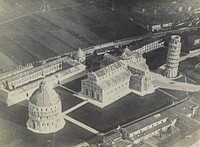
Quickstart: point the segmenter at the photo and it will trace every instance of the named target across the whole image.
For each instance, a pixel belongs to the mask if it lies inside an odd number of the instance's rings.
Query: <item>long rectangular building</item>
[[[28,83],[35,80],[42,78],[48,75],[62,70],[65,69],[75,66],[79,65],[80,63],[74,60],[67,56],[66,57],[60,58],[54,61],[49,62],[36,67],[30,69],[16,74],[17,75],[13,75],[2,80],[1,79],[1,84],[8,90],[12,90],[18,87]]]
[[[49,82],[54,87],[59,85],[70,81],[85,75],[86,74],[85,65],[84,65],[73,59],[67,56],[65,56],[56,59],[52,61],[50,61],[38,66],[27,70],[23,70],[22,72],[18,72],[14,75],[5,78],[1,80],[0,95],[1,97],[7,104],[9,106],[29,98],[32,94],[38,87],[40,82],[45,78],[47,82]]]

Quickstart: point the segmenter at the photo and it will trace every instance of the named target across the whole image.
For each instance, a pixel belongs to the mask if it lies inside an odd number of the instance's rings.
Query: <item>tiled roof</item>
[[[132,51],[136,50],[137,49],[141,48],[141,47],[156,41],[158,40],[158,41],[162,39],[160,38],[156,38],[148,37],[150,38],[146,38],[142,40],[131,42],[133,43],[128,44],[128,48]]]
[[[176,107],[171,108],[171,111],[174,113],[180,113],[186,115],[190,114],[191,113],[191,109],[199,106],[197,106],[197,105],[189,101],[186,101],[180,104],[175,106]]]
[[[158,114],[160,114],[158,118],[156,115],[152,116],[149,117],[145,119],[135,123],[128,126],[124,127],[128,132],[132,133],[147,126],[157,122],[158,121],[159,121],[166,118],[170,117],[170,115],[174,115],[168,111],[169,112],[163,112]]]
[[[115,147],[127,147],[132,146],[132,145],[131,141],[125,140],[121,140],[123,141],[119,141],[113,144],[112,146]]]
[[[101,77],[105,75],[110,73],[111,72],[120,68],[124,66],[124,65],[121,61],[117,61],[117,62],[111,64],[95,72],[95,74],[99,77]]]
[[[106,53],[104,54],[104,58],[107,58],[113,61],[114,62],[118,61],[120,59],[116,56],[114,56],[110,54]]]
[[[42,65],[26,71],[20,73],[15,75],[15,76],[10,77],[6,79],[9,83],[10,82],[18,79],[22,77],[24,77],[37,72],[40,71],[41,71],[47,68],[57,64],[63,61],[64,61],[71,65],[71,66],[75,66],[81,64],[67,56],[66,57],[60,58],[54,61],[49,62]]]
[[[126,78],[130,78],[130,74],[131,75],[129,70],[126,68],[121,71],[117,72],[118,73],[111,75],[113,76],[108,77],[103,80],[99,82],[99,86],[104,89],[109,88],[113,87],[112,86],[117,84],[124,80]]]
[[[168,121],[165,122],[160,124],[147,130],[140,133],[134,136],[133,136],[135,140],[141,137],[151,133],[162,128],[170,125],[170,122],[166,122]]]

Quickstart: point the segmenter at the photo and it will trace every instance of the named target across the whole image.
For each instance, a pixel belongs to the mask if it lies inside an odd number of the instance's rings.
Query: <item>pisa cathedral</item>
[[[125,48],[123,52],[122,51],[121,56],[115,56],[110,54],[106,54],[105,53],[104,58],[102,65],[106,66],[94,72],[88,73],[88,77],[86,79],[82,80],[81,87],[81,93],[87,97],[94,99],[103,103],[105,103],[109,101],[114,101],[117,95],[120,93],[129,89],[137,92],[142,94],[143,93],[148,93],[152,88],[152,77],[149,69],[145,59],[144,59],[140,53],[135,53],[131,52],[128,48]]]

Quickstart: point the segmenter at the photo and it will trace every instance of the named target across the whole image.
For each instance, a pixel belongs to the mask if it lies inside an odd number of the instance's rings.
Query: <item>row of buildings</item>
[[[162,8],[167,10],[164,10],[164,12],[159,10],[161,8],[155,8],[155,9],[148,12],[147,13],[146,9],[142,9],[142,12],[141,12],[136,11],[133,15],[132,13],[132,18],[140,25],[151,32],[164,31],[172,29],[177,29],[185,27],[196,26],[199,24],[199,17],[197,12],[194,8],[190,7],[185,8],[178,6],[171,5],[171,6],[167,8]]]
[[[194,130],[199,128],[200,127],[200,123],[194,120],[193,118],[195,113],[199,107],[199,106],[189,101],[186,101],[182,103],[174,106],[162,112],[155,114],[137,122],[131,124],[120,126],[116,129],[110,132],[103,134],[102,143],[103,145],[110,146],[117,146],[123,142],[125,142],[123,146],[121,147],[137,146],[141,146],[145,144],[151,147],[151,146],[158,147],[164,145],[161,143],[165,143],[167,139],[168,140],[173,140],[174,135],[180,134],[180,129],[181,131],[184,127],[185,128],[189,130],[193,130],[194,134],[196,134]],[[198,143],[199,138],[197,136],[198,139],[197,139],[189,144],[198,144],[199,142]],[[177,145],[182,143],[185,140],[181,141],[182,142],[177,141]]]
[[[95,53],[97,55],[101,55],[107,53],[113,52],[115,50],[119,48],[124,48],[128,47],[131,51],[140,53],[141,54],[147,53],[160,48],[164,47],[164,42],[166,42],[162,39],[164,38],[159,38],[147,37],[147,38],[136,41],[134,41],[125,45],[121,46],[117,46],[116,48],[112,47],[106,47],[101,49],[95,50],[94,54]]]
[[[164,46],[164,40],[161,38],[153,38],[149,37],[151,38],[146,38],[146,39],[135,42],[128,44],[129,49],[134,52],[138,52],[142,54],[150,52],[159,48],[165,47]]]

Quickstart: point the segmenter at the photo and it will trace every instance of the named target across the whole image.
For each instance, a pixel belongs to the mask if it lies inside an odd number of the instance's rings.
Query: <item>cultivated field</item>
[[[33,1],[17,0],[0,0],[0,41],[0,50],[18,64],[24,64],[32,62],[57,55],[76,50],[80,47],[83,48],[93,45],[110,41],[144,34],[146,31],[141,27],[129,20],[128,16],[122,15],[128,13],[124,11],[124,6],[116,8],[116,12],[110,9],[111,3],[107,1],[106,3],[100,0],[95,1],[65,0],[59,0],[55,1],[49,0],[45,1],[37,0]]]

